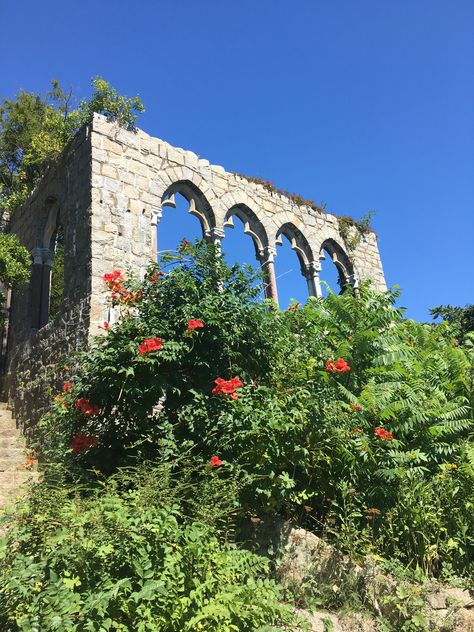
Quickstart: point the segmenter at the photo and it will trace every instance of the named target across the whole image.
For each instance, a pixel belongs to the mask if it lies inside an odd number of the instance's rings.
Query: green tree
[[[434,319],[441,318],[444,322],[448,324],[448,330],[450,335],[462,342],[467,334],[474,331],[474,305],[471,304],[464,307],[447,305],[435,307],[429,310]]]
[[[0,233],[0,305],[3,305],[5,301],[5,296],[1,286],[3,286],[3,290],[10,289],[28,281],[30,264],[30,256],[27,250],[20,243],[16,235]],[[0,326],[4,324],[6,318],[2,310],[0,313]]]
[[[92,96],[88,99],[83,99],[73,108],[74,98],[72,92],[65,93],[56,79],[52,81],[52,89],[45,95],[20,91],[14,100],[4,99],[0,107],[0,216],[5,217],[17,206],[23,202],[48,168],[55,160],[80,127],[91,119],[94,112],[103,114],[112,120],[129,129],[134,128],[138,114],[144,111],[143,105],[137,96],[130,98],[122,96],[101,77],[97,77],[92,80]]]

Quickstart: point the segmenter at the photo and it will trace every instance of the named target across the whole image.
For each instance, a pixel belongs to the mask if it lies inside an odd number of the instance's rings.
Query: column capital
[[[209,236],[214,244],[220,243],[220,242],[225,236],[225,232],[223,227],[214,227],[209,229],[208,234],[209,232]]]
[[[357,289],[358,288],[360,283],[360,279],[357,273],[354,272],[354,273],[348,276],[348,281],[351,286],[355,289]]]
[[[35,247],[31,250],[31,254],[33,258],[33,264],[38,265],[45,265],[51,267],[54,257],[54,251],[48,248]]]
[[[152,226],[157,226],[162,217],[162,208],[152,208],[151,211],[151,222],[150,222]]]

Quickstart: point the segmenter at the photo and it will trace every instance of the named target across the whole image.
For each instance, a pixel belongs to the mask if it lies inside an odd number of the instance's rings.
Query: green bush
[[[236,266],[229,269],[211,245],[182,243],[163,271],[152,265],[143,284],[113,272],[106,278],[110,299],[121,309],[121,320],[109,327],[86,354],[77,358],[71,381],[57,397],[53,409],[38,428],[37,447],[45,459],[63,462],[78,473],[94,467],[109,475],[119,466],[151,459],[162,460],[189,454],[200,464],[217,455],[229,472],[235,469],[241,479],[240,498],[242,516],[282,513],[298,518],[313,529],[336,539],[341,547],[357,555],[372,552],[398,559],[404,564],[437,575],[450,572],[472,574],[474,549],[472,510],[474,483],[474,451],[472,447],[474,356],[471,346],[454,346],[444,326],[435,327],[403,320],[401,311],[394,307],[397,292],[378,293],[363,284],[358,298],[349,291],[320,300],[310,299],[304,308],[279,311],[269,302],[257,302],[253,274]]]
[[[194,469],[182,461],[156,466],[148,464],[122,471],[107,479],[89,480],[88,485],[65,484],[63,470],[50,472],[18,509],[13,519],[8,517],[9,530],[0,547],[0,628],[6,631],[132,631],[255,631],[266,625],[285,624],[285,629],[293,629],[294,618],[289,607],[280,604],[280,589],[268,577],[268,561],[227,542],[227,529],[215,525],[228,521],[235,509],[234,483],[216,468]]]

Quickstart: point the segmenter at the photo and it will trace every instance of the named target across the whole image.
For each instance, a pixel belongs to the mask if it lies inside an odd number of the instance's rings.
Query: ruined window
[[[49,310],[49,320],[53,320],[59,312],[63,303],[64,291],[64,231],[62,226],[58,225],[52,240],[52,244],[53,257],[51,271],[50,289]]]

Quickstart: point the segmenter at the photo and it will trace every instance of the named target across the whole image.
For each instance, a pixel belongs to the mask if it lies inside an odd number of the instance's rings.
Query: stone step
[[[11,448],[17,448],[21,447],[24,443],[24,439],[19,435],[13,436],[6,436],[4,437],[0,436],[0,448],[10,449]]]
[[[12,447],[0,447],[0,460],[5,458],[9,458],[11,457],[17,460],[21,461],[23,457],[29,456],[25,448],[21,446],[17,439],[17,446],[13,445]]]
[[[25,467],[27,457],[21,455],[10,455],[6,457],[0,457],[0,474],[5,471],[28,470],[29,468]]]
[[[24,470],[22,471],[16,471],[0,472],[0,491],[15,485],[18,486],[30,481],[35,481],[39,480],[39,473],[37,472]]]

